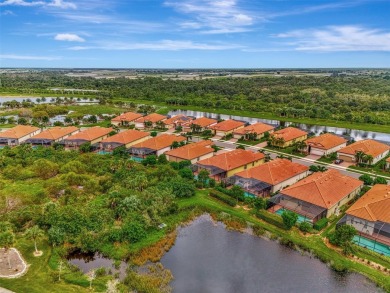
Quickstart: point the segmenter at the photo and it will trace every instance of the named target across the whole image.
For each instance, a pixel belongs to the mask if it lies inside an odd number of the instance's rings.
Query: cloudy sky
[[[189,0],[0,0],[0,67],[60,67],[163,68],[248,68],[366,67],[390,67],[390,0]]]

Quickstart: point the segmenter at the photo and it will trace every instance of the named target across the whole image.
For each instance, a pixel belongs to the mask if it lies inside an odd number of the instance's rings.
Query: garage
[[[354,162],[354,157],[353,157],[343,154],[338,153],[338,158],[344,160],[346,162]]]
[[[311,147],[310,152],[310,154],[314,155],[323,156],[325,155],[325,150],[323,150],[316,148]]]

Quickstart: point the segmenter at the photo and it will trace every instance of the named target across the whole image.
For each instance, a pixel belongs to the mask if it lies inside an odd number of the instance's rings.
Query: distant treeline
[[[100,90],[95,97],[148,100],[176,106],[198,106],[219,109],[230,109],[274,114],[274,116],[300,118],[317,118],[386,125],[390,123],[390,80],[387,76],[377,77],[321,77],[307,76],[297,77],[291,76],[285,77],[215,78],[196,80],[176,80],[147,77],[135,79],[122,78],[108,79],[98,79],[87,77],[70,77],[61,72],[43,72],[39,73],[13,74],[0,74],[1,86],[0,91],[9,93],[54,94],[50,87]]]

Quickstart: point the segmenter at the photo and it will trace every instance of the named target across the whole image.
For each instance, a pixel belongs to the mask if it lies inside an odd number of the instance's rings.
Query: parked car
[[[338,159],[333,162],[336,164],[340,164],[344,162],[344,160],[340,159]]]

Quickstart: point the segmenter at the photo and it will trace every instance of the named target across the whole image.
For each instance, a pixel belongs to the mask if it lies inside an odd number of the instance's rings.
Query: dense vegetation
[[[51,87],[99,90],[95,97],[119,98],[123,101],[145,100],[162,103],[176,107],[189,106],[218,109],[250,111],[261,113],[272,113],[275,117],[324,119],[362,123],[386,125],[390,125],[390,79],[383,77],[315,77],[311,76],[293,77],[218,78],[198,80],[174,80],[148,77],[135,79],[118,78],[114,79],[76,78],[67,76],[60,72],[42,72],[38,74],[33,73],[25,74],[4,74],[0,76],[2,83],[1,92],[7,93],[52,95]],[[83,94],[91,95],[90,93],[80,92],[76,90],[74,94],[79,95]]]

